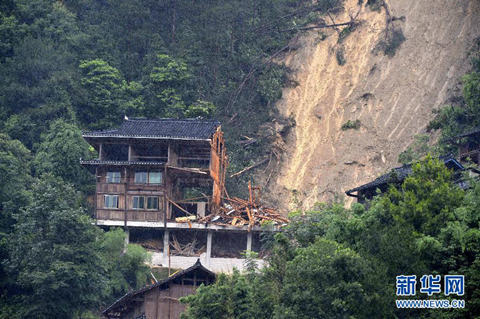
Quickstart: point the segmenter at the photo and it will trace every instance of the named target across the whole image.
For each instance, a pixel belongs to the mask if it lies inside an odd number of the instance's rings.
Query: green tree
[[[151,269],[144,262],[149,260],[149,256],[145,249],[138,245],[129,244],[125,250],[125,233],[120,229],[115,229],[105,233],[100,243],[100,251],[107,271],[108,283],[105,293],[105,301],[109,303],[117,299],[130,290],[137,289],[145,285]]]
[[[150,74],[148,86],[152,93],[149,113],[153,116],[161,115],[167,117],[180,118],[184,117],[211,116],[215,109],[214,105],[210,102],[200,100],[196,101],[194,91],[193,93],[192,75],[188,69],[187,64],[180,59],[177,59],[165,54],[158,54],[156,58],[155,64]]]
[[[30,152],[19,140],[12,140],[6,135],[0,133],[0,304],[6,314],[13,314],[15,309],[7,306],[7,301],[13,289],[15,289],[15,280],[6,272],[5,263],[9,257],[8,251],[9,235],[12,231],[15,223],[14,215],[19,213],[21,208],[28,203],[30,197],[29,186],[32,179],[30,175],[30,161],[31,157]],[[2,312],[0,310],[0,318]]]
[[[448,170],[442,161],[428,156],[423,160],[413,165],[413,173],[405,179],[400,189],[391,188],[388,193],[383,199],[384,208],[391,208],[391,212],[394,219],[398,222],[407,224],[414,227],[414,231],[422,233],[426,235],[436,236],[445,223],[453,219],[455,209],[463,199],[464,193],[459,187],[453,184],[453,172]]]
[[[6,134],[0,134],[0,224],[0,233],[9,232],[10,227],[13,223],[12,217],[12,213],[17,213],[21,207],[28,202],[28,187],[31,181],[30,168],[31,153],[20,141],[10,139]]]
[[[0,73],[4,75],[0,79],[0,114],[7,120],[2,123],[6,132],[13,138],[21,140],[29,149],[33,148],[40,134],[44,132],[53,118],[63,117],[72,120],[72,96],[72,92],[78,91],[75,76],[75,66],[72,62],[81,50],[85,36],[77,27],[74,15],[58,1],[42,0],[24,1],[6,1],[0,28],[2,35],[2,48],[6,51],[0,62]]]
[[[16,280],[16,295],[9,299],[14,305],[17,318],[71,318],[98,304],[105,285],[105,271],[100,254],[97,240],[101,233],[92,223],[79,204],[79,197],[73,188],[61,180],[50,175],[44,175],[41,180],[34,183],[32,189],[32,201],[18,214],[14,232],[9,237],[9,259],[7,264],[10,276]]]
[[[312,318],[316,317],[327,318],[370,317],[375,314],[374,307],[366,306],[373,302],[368,294],[373,294],[365,284],[369,269],[362,257],[349,248],[345,248],[335,242],[319,238],[312,244],[305,248],[298,249],[295,258],[287,263],[284,284],[282,288],[280,304],[275,309],[275,318]]]
[[[230,276],[225,274],[220,274],[215,283],[208,286],[200,286],[195,294],[182,298],[181,302],[189,304],[186,311],[181,318],[203,318],[201,319],[214,318],[270,318],[272,315],[273,305],[270,301],[271,287],[265,282],[261,276],[240,274],[236,269]]]
[[[73,124],[68,123],[63,120],[57,120],[51,124],[48,132],[42,136],[42,140],[37,151],[33,162],[36,175],[39,176],[45,173],[49,173],[61,177],[64,181],[72,184],[85,191],[91,190],[94,180],[91,174],[84,168],[79,165],[79,159],[89,159],[93,157],[92,151],[90,151],[88,143],[83,138],[79,129]]]
[[[480,60],[478,57],[480,53],[478,40],[477,42],[477,50],[473,52],[474,57],[472,60],[472,71],[466,74],[462,78],[463,86],[462,90],[463,96],[463,100],[457,105],[449,105],[435,111],[436,117],[429,124],[428,129],[432,130],[437,130],[441,129],[441,136],[438,144],[440,150],[446,153],[456,149],[451,143],[451,139],[457,136],[467,132],[480,126]]]
[[[83,61],[79,66],[82,73],[81,83],[85,93],[84,99],[82,103],[78,108],[79,118],[84,125],[90,128],[102,128],[111,127],[121,122],[125,114],[130,113],[135,114],[143,109],[143,100],[141,97],[142,86],[135,82],[127,83],[118,69],[109,65],[108,63],[100,59],[95,60]]]
[[[111,126],[115,124],[120,123],[126,110],[121,102],[124,87],[125,83],[121,74],[117,69],[111,66],[106,62],[100,59],[81,62],[79,67],[82,72],[81,84],[86,91],[86,96],[85,103],[78,111],[82,122],[86,125],[92,128],[98,128]]]

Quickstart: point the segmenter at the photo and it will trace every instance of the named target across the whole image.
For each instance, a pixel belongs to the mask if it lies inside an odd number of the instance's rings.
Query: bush
[[[342,66],[343,65],[346,63],[346,60],[344,56],[344,50],[343,48],[339,48],[336,53],[336,57],[338,65]]]
[[[380,11],[381,7],[383,6],[384,2],[383,0],[368,0],[367,2],[367,6],[369,6],[372,11]]]
[[[401,29],[394,29],[389,36],[388,35],[386,40],[380,40],[377,44],[375,50],[376,51],[381,51],[386,55],[390,57],[392,57],[395,55],[396,51],[400,46],[406,39]]]
[[[348,26],[344,28],[343,28],[339,35],[338,39],[338,43],[344,42],[342,41],[356,29],[356,25],[354,24]]]
[[[353,121],[349,120],[345,123],[342,125],[341,129],[345,131],[345,130],[352,129],[359,129],[361,124],[360,120],[356,119],[358,120]]]

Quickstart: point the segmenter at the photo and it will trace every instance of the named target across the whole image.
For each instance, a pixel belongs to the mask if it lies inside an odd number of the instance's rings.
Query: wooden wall
[[[163,221],[163,214],[165,207],[165,183],[156,185],[148,184],[134,184],[134,170],[127,170],[127,175],[125,179],[125,170],[120,170],[122,174],[121,183],[106,183],[106,175],[107,169],[103,169],[98,171],[96,190],[96,218],[103,220],[125,220],[125,213],[128,221]],[[158,197],[158,210],[137,209],[133,209],[133,196],[154,196]],[[104,208],[104,195],[118,195],[118,209]]]
[[[180,314],[185,310],[185,306],[179,302],[179,298],[185,296],[195,293],[195,288],[190,285],[171,284],[168,289],[161,290],[157,289],[153,289],[145,294],[145,314],[147,319],[176,319],[180,318]]]

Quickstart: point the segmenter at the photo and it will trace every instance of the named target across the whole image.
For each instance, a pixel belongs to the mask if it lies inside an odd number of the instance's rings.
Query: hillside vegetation
[[[122,231],[104,232],[92,224],[86,205],[86,196],[94,191],[94,177],[79,165],[79,158],[91,159],[97,155],[82,138],[81,130],[106,129],[120,124],[124,117],[194,117],[217,118],[223,122],[229,143],[231,171],[248,166],[259,156],[267,153],[268,136],[247,148],[234,143],[242,136],[256,136],[261,124],[270,120],[274,112],[273,103],[281,96],[281,89],[287,80],[285,68],[274,63],[275,57],[288,48],[289,41],[299,28],[318,19],[328,10],[338,10],[337,0],[308,1],[274,0],[256,1],[104,1],[8,0],[0,2],[0,143],[0,318],[82,318],[94,313],[126,292],[147,283],[148,270],[143,263],[149,258],[144,250],[132,244],[124,251]]]
[[[186,318],[287,318],[390,317],[406,315],[393,310],[394,276],[400,273],[465,274],[467,309],[459,311],[411,313],[433,317],[474,317],[479,315],[479,185],[470,180],[472,188],[464,191],[451,184],[451,173],[430,157],[415,165],[415,172],[399,189],[391,188],[385,197],[372,200],[369,207],[317,204],[318,200],[335,200],[342,191],[391,167],[403,150],[402,161],[416,160],[429,151],[436,155],[453,151],[447,140],[480,124],[480,66],[477,57],[479,28],[479,1],[435,2],[332,0],[304,1],[293,0],[229,1],[141,0],[137,1],[87,0],[8,0],[0,2],[0,235],[0,318],[96,318],[101,309],[127,292],[149,283],[148,253],[138,245],[125,246],[123,230],[105,231],[93,225],[86,198],[94,192],[95,178],[79,165],[79,160],[98,156],[81,137],[82,130],[108,129],[127,117],[200,117],[221,119],[227,140],[231,173],[260,162],[269,164],[256,180],[283,211],[295,210],[286,232],[263,238],[269,254],[266,270],[257,272],[252,258],[247,258],[249,273],[220,277],[218,283],[183,301],[189,304]],[[229,180],[229,193],[240,195],[253,170]],[[436,140],[429,141],[414,135],[429,131]],[[441,107],[452,95],[451,106]]]
[[[474,184],[472,189],[465,191],[451,183],[452,173],[447,170],[442,162],[428,157],[413,167],[413,174],[406,179],[399,188],[391,187],[384,196],[375,198],[368,207],[355,204],[349,210],[338,204],[328,205],[320,204],[305,212],[299,211],[291,214],[292,221],[284,232],[263,237],[265,244],[271,246],[271,253],[267,258],[268,266],[259,271],[251,261],[248,273],[221,277],[214,285],[200,288],[196,294],[183,299],[189,306],[185,318],[396,318],[476,318],[480,313],[480,231],[478,226],[480,221],[480,184]],[[431,296],[420,292],[420,278],[426,274],[442,275],[449,274],[461,274],[465,276],[465,292],[463,296],[452,295],[445,297],[442,283],[442,292]],[[397,309],[395,299],[464,299],[465,309]],[[401,274],[416,275],[417,281],[415,297],[396,297],[396,277]]]

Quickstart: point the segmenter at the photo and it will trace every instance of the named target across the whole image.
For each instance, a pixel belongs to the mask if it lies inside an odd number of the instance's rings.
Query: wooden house
[[[128,293],[116,301],[106,309],[103,312],[104,317],[110,319],[176,319],[180,318],[180,314],[185,310],[185,306],[179,302],[179,298],[195,293],[198,286],[202,284],[209,285],[215,281],[215,274],[206,268],[198,260],[195,264],[189,268],[174,274],[166,279],[149,286]]]
[[[183,120],[171,119],[147,120],[143,119],[125,120],[122,125],[116,129],[84,133],[83,137],[98,151],[99,157],[94,160],[82,160],[81,164],[89,168],[96,175],[95,216],[97,221],[117,221],[116,226],[127,225],[127,221],[160,223],[193,213],[201,218],[206,212],[211,211],[214,205],[219,205],[225,177],[226,153],[219,121],[192,119]],[[213,192],[213,198],[206,195]],[[197,196],[188,198],[192,194]]]
[[[127,241],[137,242],[139,238],[155,239],[156,248],[162,251],[152,257],[156,265],[168,266],[185,269],[198,258],[208,267],[216,271],[231,271],[233,267],[242,268],[241,251],[259,247],[261,227],[217,225],[200,220],[207,215],[215,213],[222,203],[227,163],[226,149],[222,130],[219,121],[198,119],[130,119],[124,121],[118,128],[106,130],[83,133],[83,138],[98,151],[98,159],[80,161],[83,166],[88,168],[96,177],[96,192],[94,197],[95,223],[102,228],[122,227],[127,235]],[[195,246],[186,254],[183,246]]]

